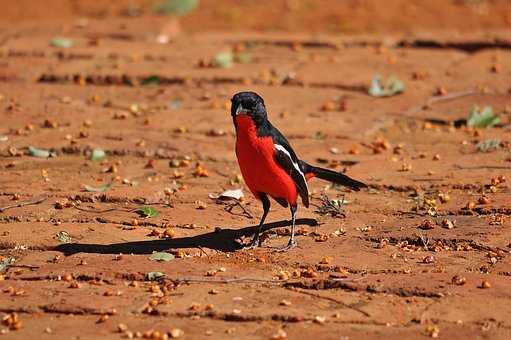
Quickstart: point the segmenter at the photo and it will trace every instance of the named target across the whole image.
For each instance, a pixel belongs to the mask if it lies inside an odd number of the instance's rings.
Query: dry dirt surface
[[[279,33],[184,33],[166,45],[155,42],[165,18],[145,16],[132,18],[115,16],[61,23],[4,23],[0,38],[0,281],[0,333],[7,339],[115,339],[132,337],[202,339],[379,339],[384,338],[511,339],[511,197],[510,192],[511,44],[509,31],[474,31],[464,36],[445,32],[422,35],[352,35]],[[344,172],[367,183],[370,187],[357,193],[319,181],[311,182],[311,209],[299,208],[298,247],[285,253],[273,251],[289,239],[289,211],[273,203],[260,249],[242,250],[254,232],[263,209],[242,184],[234,152],[234,134],[229,109],[231,94],[248,88],[264,96],[272,122],[282,130],[303,160]],[[397,76],[407,86],[402,94],[384,98],[371,97],[367,90],[374,75]],[[467,128],[467,118],[473,106],[491,106],[501,120],[489,128]],[[231,68],[209,66],[216,55],[226,51],[238,57]],[[245,195],[241,202],[215,199],[223,190],[242,188]],[[50,39],[65,36],[75,42],[71,48],[51,47]],[[145,218],[136,210],[144,207],[151,216]],[[168,261],[155,261],[157,255]]]

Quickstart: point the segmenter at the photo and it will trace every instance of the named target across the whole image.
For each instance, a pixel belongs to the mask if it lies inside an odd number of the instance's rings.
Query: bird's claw
[[[248,249],[248,250],[252,249],[256,249],[260,246],[260,242],[259,238],[254,238],[250,244],[245,246],[244,245],[244,249]]]
[[[285,246],[281,248],[278,248],[274,251],[279,252],[285,252],[290,250],[296,247],[297,246],[297,242],[294,240],[290,240],[288,244]]]

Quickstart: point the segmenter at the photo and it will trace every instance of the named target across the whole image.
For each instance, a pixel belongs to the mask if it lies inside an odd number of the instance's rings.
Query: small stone
[[[452,221],[448,219],[443,219],[441,223],[442,227],[448,229],[453,229],[455,226],[455,221]]]
[[[332,263],[333,259],[333,257],[331,256],[324,256],[320,262],[320,264],[328,264]]]
[[[485,280],[484,279],[481,283],[480,288],[485,289],[491,288],[491,285],[489,281]]]
[[[465,207],[466,210],[473,210],[476,206],[475,202],[471,201],[467,202],[467,203]]]
[[[484,204],[482,205],[488,204],[490,203],[490,199],[486,196],[483,196],[479,198],[478,201],[479,204]]]
[[[324,324],[326,321],[326,317],[324,316],[317,316],[314,318],[314,322],[320,324]]]
[[[174,339],[178,338],[182,338],[180,337],[184,336],[184,331],[180,329],[176,328],[172,329],[171,329],[169,333],[170,337]]]
[[[284,306],[290,306],[292,303],[288,300],[284,300],[286,299],[282,300],[281,300],[279,304],[279,305]]]
[[[438,326],[436,325],[428,325],[427,327],[426,325],[425,331],[426,335],[432,338],[437,338],[439,334],[440,330]]]
[[[278,331],[271,336],[271,340],[280,340],[285,339],[287,338],[287,334],[283,329],[279,329]]]
[[[452,277],[451,281],[453,284],[461,286],[462,285],[466,284],[466,278],[462,276],[458,275],[456,275]]]
[[[425,230],[429,230],[434,229],[434,224],[431,220],[427,219],[428,220],[424,220],[418,227],[420,229]]]
[[[126,324],[120,323],[119,323],[117,327],[118,332],[124,333],[125,332],[128,330],[128,326]]]
[[[109,318],[109,315],[107,314],[102,314],[96,322],[97,323],[102,323],[106,322]]]

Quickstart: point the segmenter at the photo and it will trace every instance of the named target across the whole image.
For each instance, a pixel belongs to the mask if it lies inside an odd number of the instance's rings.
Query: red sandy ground
[[[18,1],[2,7],[0,42],[0,135],[8,137],[0,141],[0,208],[44,197],[41,203],[7,209],[0,213],[0,255],[17,259],[0,278],[0,309],[3,318],[16,313],[19,320],[10,331],[7,318],[0,327],[6,339],[119,339],[131,333],[164,339],[163,334],[180,328],[185,339],[272,339],[281,328],[289,339],[362,339],[438,337],[448,339],[511,338],[510,249],[510,112],[511,62],[508,2],[427,1],[388,1],[380,8],[381,1],[312,2],[278,1],[271,7],[246,1],[203,1],[200,9],[183,20],[184,34],[168,45],[155,44],[155,38],[168,19],[146,15],[130,19],[119,14],[129,1],[107,7],[106,2],[54,1]],[[231,94],[246,89],[257,91],[265,98],[271,119],[288,137],[303,159],[341,170],[369,184],[371,189],[355,193],[314,181],[311,209],[300,208],[298,247],[284,254],[271,249],[287,243],[288,210],[273,204],[263,248],[240,251],[238,238],[248,242],[263,210],[236,179],[239,172],[233,150],[234,137],[227,105]],[[476,130],[451,126],[454,121],[465,118],[473,105],[491,105],[502,119],[496,128]],[[376,74],[399,76],[406,84],[405,94],[379,100],[367,95],[367,85]],[[253,61],[226,69],[197,67],[199,61],[233,48],[250,50]],[[345,218],[318,214],[322,191],[333,199],[346,197]],[[246,195],[242,203],[248,215],[238,205],[226,212],[231,202],[214,202],[208,194],[242,187]],[[64,51],[48,46],[52,36],[75,38],[76,46]],[[477,152],[476,143],[491,138],[500,138],[502,148],[487,153]],[[57,156],[46,160],[27,155],[29,146],[56,150]],[[169,251],[178,257],[170,262],[149,261],[152,251]],[[144,219],[133,211],[143,205],[152,205],[161,215]],[[168,81],[158,86],[140,86],[138,79],[152,74]],[[109,154],[104,162],[90,161],[90,149],[103,148]],[[106,193],[84,192],[84,185],[98,186],[114,181]],[[161,271],[167,276],[157,282],[146,281],[146,272]],[[415,43],[418,38],[430,39],[439,48],[418,48]],[[60,230],[71,234],[72,244],[62,244],[55,236]],[[197,163],[207,170],[207,178],[194,175]],[[443,228],[444,219],[454,222],[454,229]],[[303,34],[304,26],[322,34]],[[283,5],[293,10],[281,16]],[[172,238],[159,237],[166,229]],[[118,332],[119,323],[129,331]],[[333,111],[321,110],[333,104]],[[491,287],[480,288],[484,280]]]

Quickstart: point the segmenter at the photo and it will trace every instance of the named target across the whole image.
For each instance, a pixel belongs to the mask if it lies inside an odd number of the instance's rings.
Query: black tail
[[[359,181],[353,179],[348,176],[341,173],[326,169],[318,167],[313,166],[301,161],[302,168],[303,168],[305,173],[312,173],[318,178],[348,187],[356,191],[359,191],[361,187],[366,189],[367,185]]]

